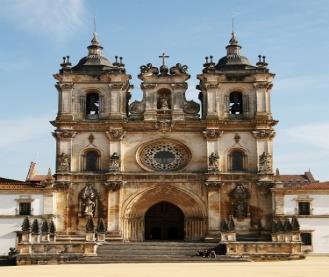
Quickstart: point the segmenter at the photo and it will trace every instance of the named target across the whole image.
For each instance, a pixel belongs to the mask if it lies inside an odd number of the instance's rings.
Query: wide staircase
[[[216,258],[205,258],[197,255],[197,250],[204,250],[214,248],[219,244],[215,243],[189,242],[131,242],[127,243],[121,242],[108,242],[98,247],[97,256],[83,257],[78,260],[73,261],[69,261],[69,263],[128,263],[175,262],[204,262],[235,261],[246,261],[248,260],[240,257],[232,257],[224,255],[217,255]]]

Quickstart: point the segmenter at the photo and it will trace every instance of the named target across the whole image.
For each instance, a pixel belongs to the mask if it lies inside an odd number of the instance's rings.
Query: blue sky
[[[57,107],[57,93],[52,75],[57,72],[63,55],[70,55],[73,64],[86,54],[86,47],[90,41],[93,28],[93,17],[96,16],[97,30],[106,56],[111,59],[116,55],[123,56],[127,70],[133,77],[132,81],[135,86],[132,97],[137,100],[140,96],[138,75],[140,66],[149,62],[159,64],[158,56],[164,51],[170,55],[169,64],[181,63],[188,65],[191,76],[189,83],[188,97],[197,98],[196,75],[201,72],[204,57],[212,54],[217,60],[224,55],[231,30],[231,18],[235,17],[235,29],[244,54],[255,64],[258,54],[266,55],[270,70],[276,74],[272,95],[272,110],[274,118],[280,120],[274,144],[275,167],[279,167],[281,173],[298,174],[310,169],[319,180],[329,180],[329,71],[329,0],[310,1],[306,0],[221,1],[217,0],[169,0],[165,1],[149,0],[124,1],[42,0],[0,0],[0,35],[1,39],[0,64],[0,91],[2,98],[0,102],[0,125],[2,132],[0,139],[0,177],[25,179],[30,161],[38,162],[40,173],[45,173],[49,166],[53,171],[55,162],[55,140],[51,137],[52,126],[48,123],[55,118]]]

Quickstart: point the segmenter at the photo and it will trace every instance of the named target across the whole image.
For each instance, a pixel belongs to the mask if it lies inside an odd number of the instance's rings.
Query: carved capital
[[[268,129],[264,129],[260,130],[252,131],[253,136],[257,139],[270,139],[274,138],[275,134],[276,134],[274,130]]]
[[[177,83],[170,85],[175,89],[182,89],[186,90],[188,87],[187,83]]]
[[[110,130],[106,132],[106,135],[108,139],[113,140],[122,140],[124,137],[126,133],[122,128],[111,128]]]
[[[141,85],[141,89],[155,89],[157,85],[156,84],[152,84],[142,83]]]
[[[57,139],[69,139],[74,138],[77,133],[76,131],[70,130],[56,130],[56,131],[52,133],[53,137]]]
[[[255,83],[254,86],[256,89],[270,89],[272,87],[272,83],[262,82],[260,83]]]
[[[62,90],[69,90],[73,88],[74,84],[72,83],[63,83],[59,85]]]
[[[53,185],[53,189],[58,190],[62,190],[64,191],[69,189],[71,185],[71,183],[69,182],[59,181],[61,182],[55,182]]]
[[[205,184],[206,187],[210,189],[216,189],[221,187],[222,183],[223,182],[215,181],[206,181]]]
[[[110,191],[115,192],[113,191],[117,191],[121,188],[122,184],[122,181],[111,181],[104,183],[104,186]]]
[[[209,140],[214,140],[219,138],[224,132],[219,130],[220,129],[206,129],[203,133],[204,137]]]
[[[124,87],[124,83],[122,82],[114,82],[116,83],[112,83],[111,86],[112,89],[122,89]]]

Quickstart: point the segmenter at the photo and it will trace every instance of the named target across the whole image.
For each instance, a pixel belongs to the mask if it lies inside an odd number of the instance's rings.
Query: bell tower
[[[56,129],[53,134],[56,139],[56,182],[55,187],[57,191],[56,203],[57,225],[59,231],[78,232],[83,230],[88,216],[92,216],[95,221],[102,219],[107,220],[108,216],[106,208],[107,194],[105,185],[114,172],[119,176],[121,169],[121,140],[123,136],[123,125],[128,116],[128,102],[130,98],[130,82],[131,76],[127,73],[121,57],[116,57],[113,63],[103,55],[103,49],[95,32],[88,48],[88,54],[79,61],[76,65],[72,66],[68,56],[63,58],[60,71],[53,76],[57,81],[56,86],[58,93],[58,112],[56,120],[52,122]]]
[[[207,140],[208,168],[209,168],[208,183],[220,181],[221,185],[221,195],[223,203],[221,218],[226,219],[233,217],[239,234],[268,229],[271,224],[268,219],[271,215],[271,195],[268,189],[274,184],[272,162],[272,140],[275,134],[273,127],[277,124],[277,120],[273,120],[270,105],[270,98],[273,79],[275,75],[270,72],[264,56],[260,56],[256,65],[252,65],[248,59],[241,54],[241,47],[233,31],[229,43],[226,47],[226,55],[215,63],[213,56],[206,57],[202,73],[197,76],[200,82],[197,87],[200,91],[199,98],[202,104],[202,118],[206,123],[205,136]],[[262,207],[257,212],[254,207]]]

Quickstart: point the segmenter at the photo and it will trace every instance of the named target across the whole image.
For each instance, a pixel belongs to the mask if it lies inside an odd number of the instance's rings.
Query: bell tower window
[[[90,150],[86,152],[85,157],[85,171],[99,171],[99,168],[100,156],[98,152],[94,150]]]
[[[245,155],[241,150],[235,150],[230,154],[229,158],[230,162],[230,170],[233,171],[244,171]]]
[[[231,92],[229,98],[229,111],[231,115],[239,115],[243,114],[243,97],[241,92]]]
[[[94,92],[92,93],[88,93],[86,97],[86,118],[89,119],[97,119],[99,114],[100,102],[100,98],[98,93],[94,93]]]

